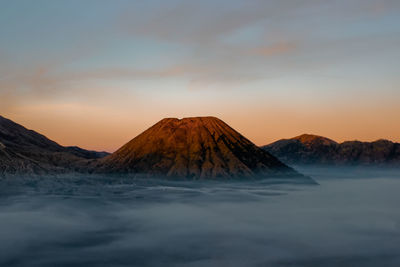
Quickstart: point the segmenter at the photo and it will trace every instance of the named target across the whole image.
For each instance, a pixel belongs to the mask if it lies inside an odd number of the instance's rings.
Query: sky
[[[12,1],[0,0],[0,115],[41,133],[63,145],[76,145],[89,149],[113,151],[164,117],[217,116],[258,145],[264,145],[282,138],[289,138],[305,133],[322,135],[338,141],[351,140],[371,141],[383,138],[400,143],[400,0],[298,0],[294,1],[245,0],[205,0],[201,1],[153,0],[142,1],[106,0],[18,0]]]

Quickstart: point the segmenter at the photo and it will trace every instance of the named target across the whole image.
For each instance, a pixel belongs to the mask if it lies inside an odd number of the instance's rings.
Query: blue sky
[[[17,0],[0,2],[0,113],[41,132],[64,144],[76,144],[91,148],[113,150],[163,117],[177,117],[207,115],[219,116],[258,144],[264,144],[277,139],[307,132],[324,135],[338,140],[355,139],[370,140],[385,138],[400,141],[400,127],[398,123],[400,93],[399,84],[400,54],[400,2],[387,0],[318,1],[312,0],[282,1],[106,1]],[[80,134],[73,134],[71,129],[78,129]]]

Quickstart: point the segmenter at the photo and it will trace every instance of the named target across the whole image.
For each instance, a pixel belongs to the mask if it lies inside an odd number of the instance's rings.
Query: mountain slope
[[[385,140],[378,140],[374,142],[347,141],[342,143],[338,143],[330,139],[324,137],[313,135],[302,135],[289,139],[283,139],[262,147],[265,150],[278,157],[279,159],[288,164],[306,164],[329,165],[365,165],[400,166],[400,144]]]
[[[172,177],[203,178],[254,177],[258,175],[269,176],[277,175],[302,176],[265,151],[259,148],[222,121],[214,117],[194,117],[181,119],[171,118],[164,119],[133,139],[113,154],[100,160],[98,167],[101,171],[116,173],[131,173],[149,175],[158,175]]]
[[[78,162],[88,159],[96,159],[106,155],[102,152],[89,151],[75,147],[64,147],[36,132],[28,129],[10,120],[0,116],[0,175],[5,174],[44,174],[56,172],[63,172],[75,169]]]

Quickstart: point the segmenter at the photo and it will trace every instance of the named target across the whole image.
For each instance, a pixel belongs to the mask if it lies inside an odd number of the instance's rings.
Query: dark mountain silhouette
[[[97,159],[108,155],[108,153],[91,151],[86,150],[76,147],[64,147],[36,132],[28,129],[10,120],[0,116],[0,175],[9,174],[43,174],[63,172],[74,170],[80,161],[91,159]]]
[[[114,153],[100,160],[97,169],[104,172],[117,173],[131,173],[149,176],[162,176],[192,178],[196,179],[209,178],[251,177],[280,176],[291,176],[304,177],[281,162],[273,156],[255,145],[221,120],[214,117],[195,117],[183,119],[169,118],[162,120],[126,144]]]
[[[379,140],[372,142],[348,141],[342,143],[338,143],[334,141],[324,137],[313,135],[306,134],[289,139],[283,139],[262,147],[265,150],[274,155],[287,164],[306,164],[329,165],[362,165],[385,166],[400,166],[400,144],[385,140]]]

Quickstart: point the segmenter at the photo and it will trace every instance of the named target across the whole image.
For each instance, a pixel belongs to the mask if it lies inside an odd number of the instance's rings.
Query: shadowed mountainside
[[[306,164],[329,165],[361,165],[384,166],[400,166],[400,144],[383,139],[372,142],[348,141],[342,143],[338,143],[325,137],[314,135],[305,134],[289,139],[283,139],[262,147],[265,150],[274,155],[287,164]]]
[[[284,164],[266,151],[262,150],[222,121],[214,117],[194,117],[185,119],[167,118],[162,120],[126,144],[114,153],[100,160],[96,167],[97,171],[115,173],[130,173],[150,175],[158,175],[171,177],[200,178],[257,177],[257,175],[266,176],[302,176]]]
[[[81,161],[100,158],[109,154],[105,152],[98,152],[85,150],[77,147],[64,147],[36,132],[28,129],[10,120],[0,116],[0,175],[9,174],[43,174],[65,172],[70,171],[75,169],[77,164]]]

